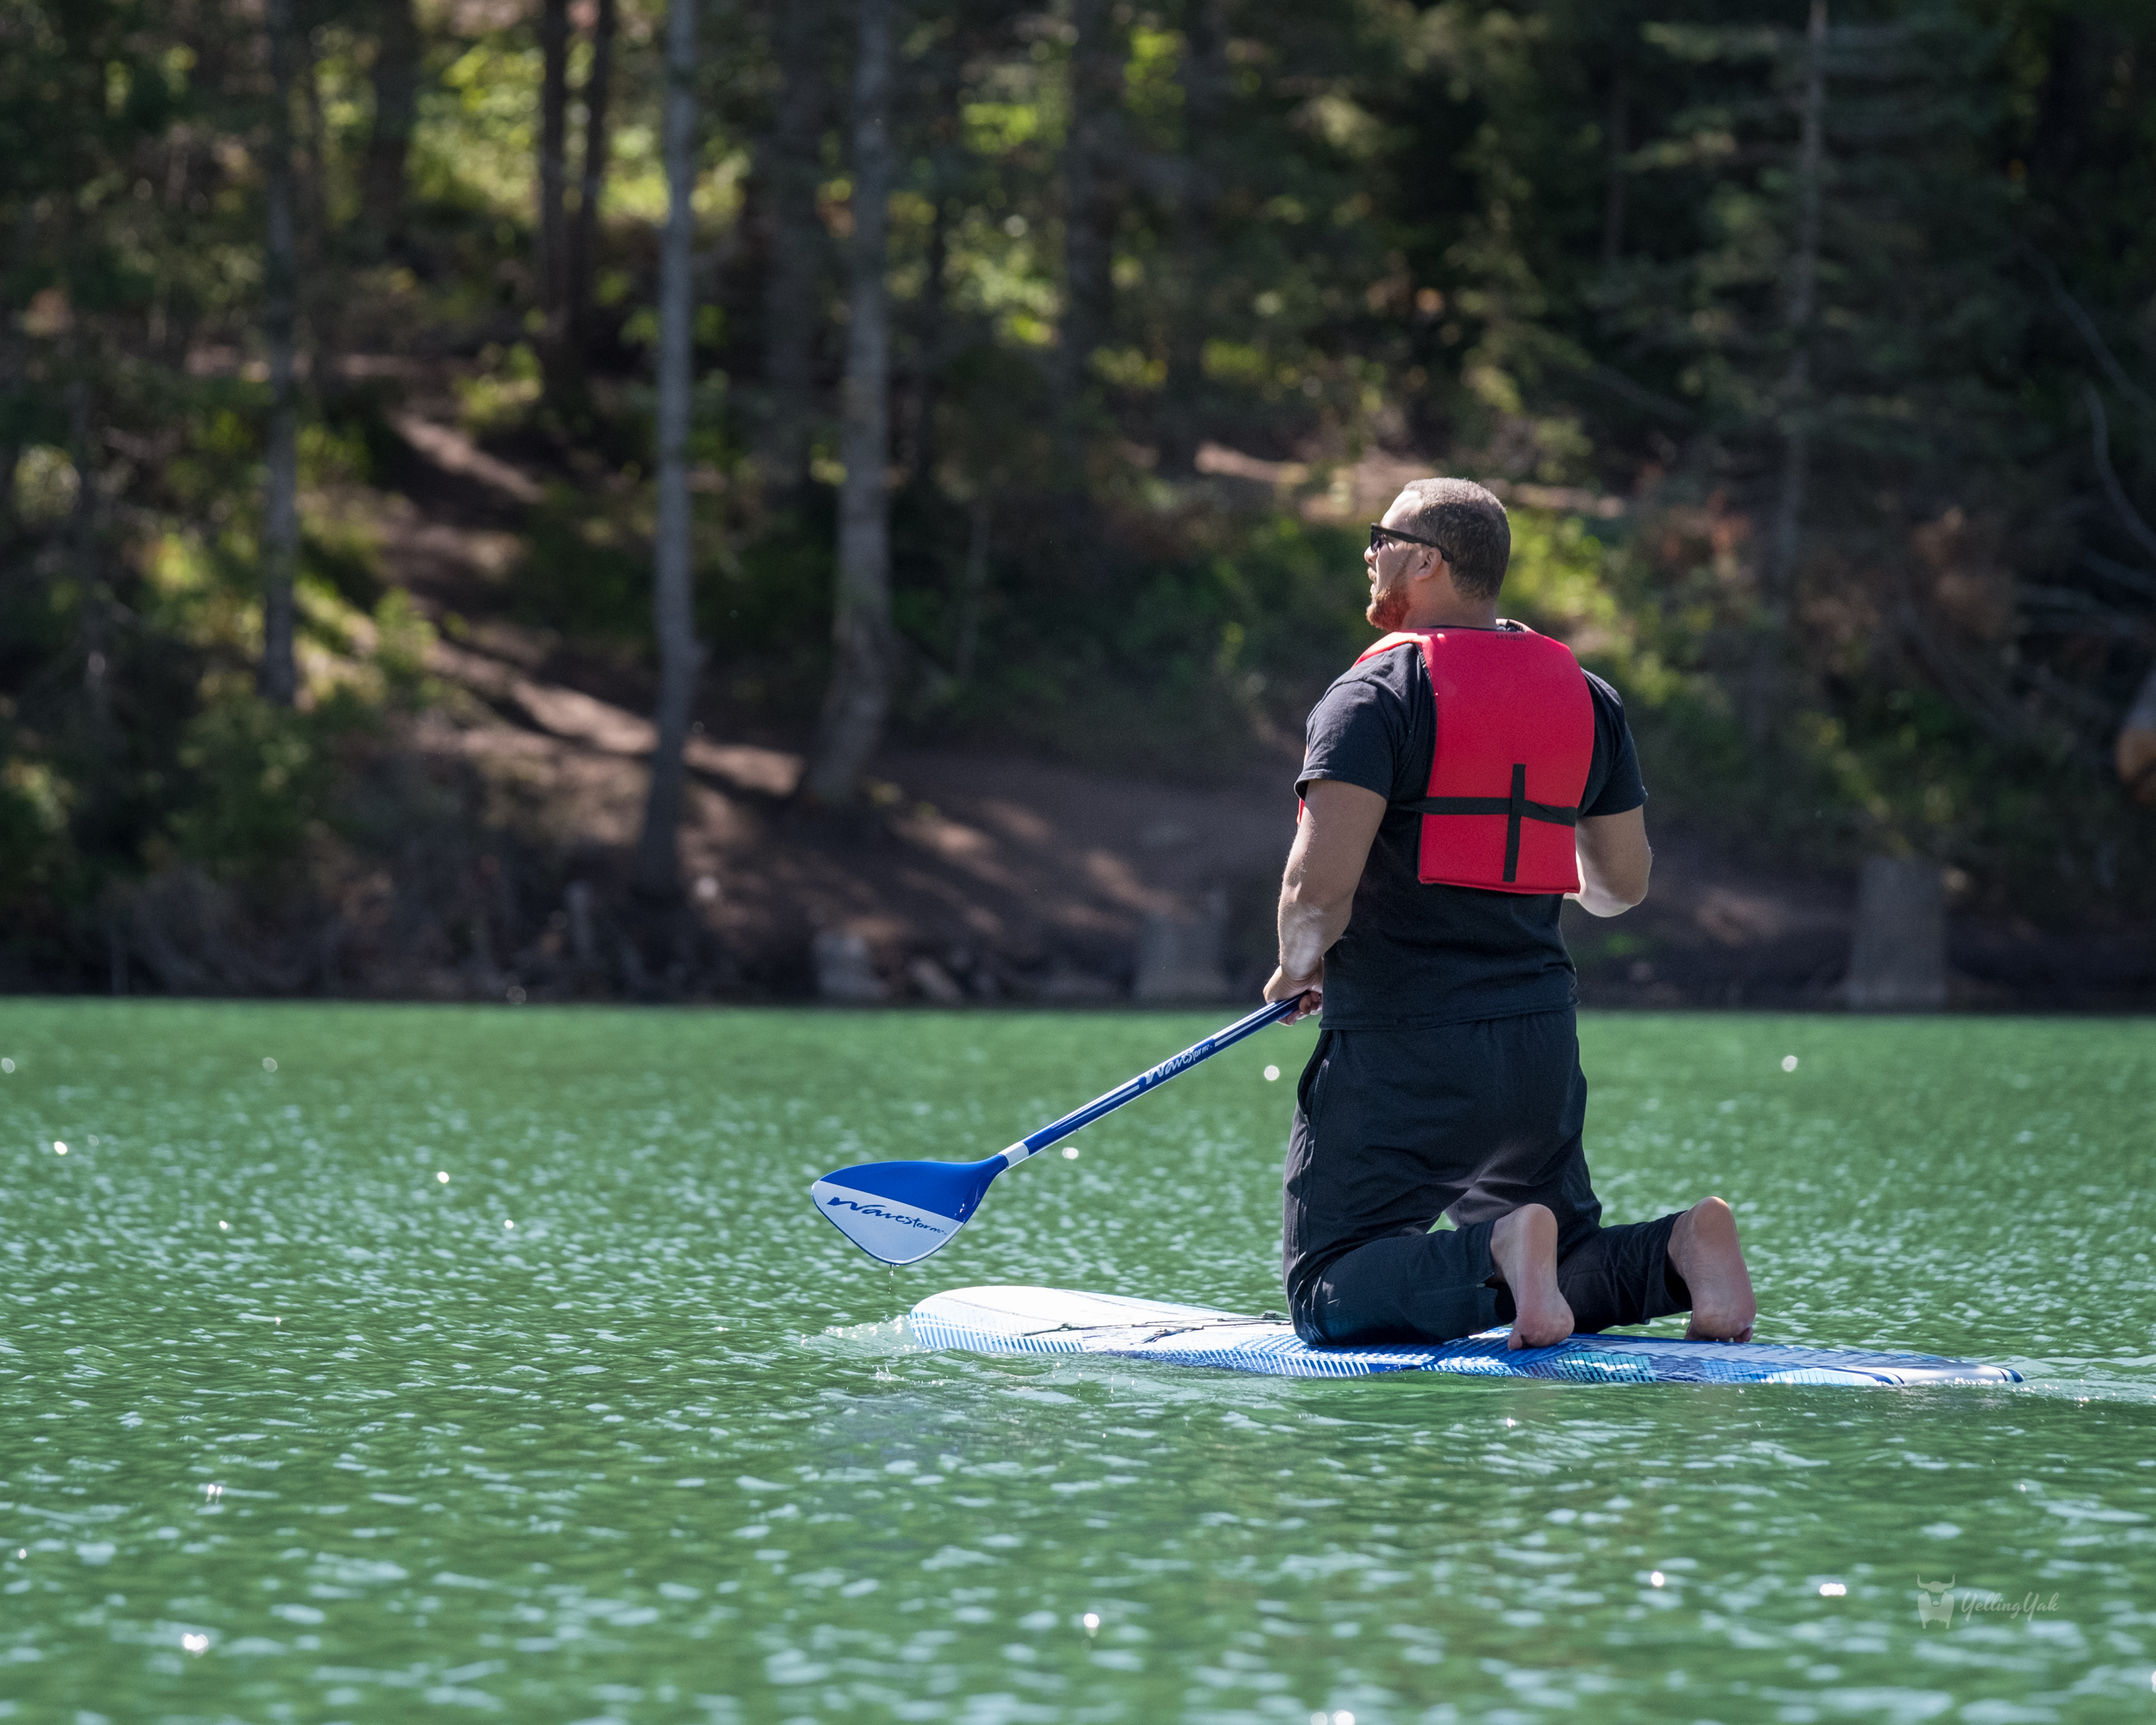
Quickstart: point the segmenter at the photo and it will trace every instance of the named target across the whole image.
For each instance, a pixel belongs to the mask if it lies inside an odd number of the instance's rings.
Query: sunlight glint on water
[[[1281,1143],[1308,1029],[1265,1032],[1004,1181],[950,1249],[895,1277],[849,1248],[805,1203],[807,1180],[851,1159],[981,1156],[1213,1027],[1194,1016],[844,1015],[11,1003],[0,1011],[6,1327],[0,1330],[0,1717],[394,1721],[474,1710],[534,1720],[2113,1720],[2146,1715],[2156,1659],[2156,1202],[2149,1195],[2156,1040],[2145,1023],[1604,1017],[1587,1023],[1591,1157],[1610,1219],[1635,1220],[1715,1189],[1737,1202],[1762,1291],[1761,1339],[1921,1348],[2016,1364],[2023,1391],[1633,1388],[1422,1379],[1330,1383],[921,1352],[898,1319],[924,1292],[975,1283],[1039,1281],[1255,1309],[1276,1305]]]

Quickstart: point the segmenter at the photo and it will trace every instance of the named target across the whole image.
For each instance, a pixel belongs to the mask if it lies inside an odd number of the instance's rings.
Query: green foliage
[[[1304,518],[1320,496],[1232,507],[1203,475],[1206,443],[1328,474],[1381,448],[1516,487],[1510,609],[1568,639],[1626,693],[1658,800],[1796,855],[1908,847],[1951,861],[2023,907],[2129,902],[2152,841],[2103,775],[2110,732],[2154,649],[2147,547],[2128,515],[2156,516],[2156,28],[2144,8],[2046,0],[1835,0],[1828,41],[1814,312],[1792,309],[1805,199],[1800,121],[1810,50],[1789,0],[1442,0],[1426,6],[1225,7],[1207,0],[1024,13],[967,1],[904,13],[891,255],[896,616],[906,727],[1203,778],[1293,745],[1306,706],[1365,641],[1359,533]],[[383,716],[428,699],[426,625],[385,567],[363,491],[411,474],[398,395],[550,482],[534,509],[459,493],[523,542],[504,591],[511,615],[618,655],[649,650],[654,223],[660,217],[658,0],[624,0],[592,316],[567,355],[539,304],[531,264],[542,54],[527,11],[423,6],[404,235],[367,232],[385,12],[302,7],[305,73],[291,104],[304,367],[300,706],[260,702],[266,97],[260,7],[21,0],[0,18],[0,907],[21,924],[91,918],[108,886],[175,855],[230,875],[269,871],[345,818],[353,762]],[[752,469],[774,387],[769,336],[780,16],[756,6],[709,13],[697,187],[696,619],[723,699],[805,732],[830,663],[842,259],[852,217],[844,94],[851,36],[833,28],[789,75],[824,81],[809,261],[816,482],[798,492]],[[1080,306],[1063,273],[1087,223],[1104,260],[1100,304]],[[1778,577],[1770,551],[1801,443],[1794,555]],[[2103,462],[2092,447],[2089,386],[2109,412]],[[1096,197],[1072,203],[1081,154]]]
[[[1096,766],[1137,765],[1182,781],[1218,781],[1244,769],[1269,745],[1298,734],[1307,706],[1368,641],[1358,618],[1366,597],[1359,536],[1278,516],[1198,524],[1191,535],[1202,549],[1159,560],[1112,549],[1050,585],[1037,568],[1022,593],[1012,591],[1006,564],[982,625],[983,645],[975,681],[961,689],[943,686],[943,700],[931,711],[937,723]],[[931,653],[949,655],[958,607],[949,599],[935,613],[923,605],[915,616],[937,619]]]
[[[528,519],[524,559],[516,575],[512,604],[520,618],[549,628],[617,643],[642,643],[649,635],[651,605],[649,519],[640,511],[624,506],[593,508],[593,499],[558,485]]]
[[[764,519],[754,536],[736,548],[722,499],[699,499],[694,596],[697,632],[724,656],[736,692],[755,705],[769,700],[788,713],[812,712],[818,699],[830,630],[834,525],[827,493],[818,492],[794,513]],[[648,486],[624,485],[598,507],[590,493],[555,486],[530,518],[523,559],[513,574],[513,613],[525,622],[618,648],[648,650],[652,628],[651,509]]]
[[[456,387],[462,422],[467,430],[478,437],[519,424],[540,398],[542,377],[538,359],[529,343],[519,342],[506,348],[490,345],[480,352],[477,371],[458,379]]]
[[[1726,539],[1729,524],[1682,511],[1650,519],[1608,543],[1578,518],[1514,511],[1514,557],[1503,601],[1508,612],[1574,643],[1586,663],[1619,687],[1640,747],[1655,809],[1725,831],[1766,862],[1833,865],[1867,852],[1927,856],[1962,870],[1995,906],[2010,904],[2040,919],[2071,919],[2119,900],[2156,869],[2156,831],[2061,740],[2046,752],[2000,741],[1937,690],[1859,674],[1834,690],[1834,701],[1793,706],[1782,718],[1769,751],[1747,740],[1720,669],[1745,639],[1752,604]]]
[[[49,762],[15,756],[0,767],[0,890],[11,904],[50,906],[54,897],[64,893],[76,858],[69,829],[73,789]]]
[[[830,628],[835,525],[827,499],[817,496],[794,513],[777,519],[734,555],[710,561],[699,572],[696,612],[700,631],[757,674],[799,676],[809,685],[803,692],[811,706],[821,697],[820,681]]]
[[[245,875],[291,856],[323,812],[335,776],[335,743],[358,717],[348,697],[335,699],[311,712],[279,707],[244,687],[218,692],[191,718],[177,752],[178,763],[190,781],[185,800],[171,817],[170,830],[182,856],[218,874]]]

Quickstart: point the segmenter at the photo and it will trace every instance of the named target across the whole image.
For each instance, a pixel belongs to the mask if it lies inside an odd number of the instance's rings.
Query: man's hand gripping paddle
[[[990,1157],[974,1163],[906,1161],[870,1164],[837,1170],[813,1182],[811,1195],[819,1212],[872,1258],[891,1265],[915,1263],[937,1251],[974,1214],[994,1177],[1254,1032],[1296,1013],[1301,996],[1297,996],[1257,1011]]]

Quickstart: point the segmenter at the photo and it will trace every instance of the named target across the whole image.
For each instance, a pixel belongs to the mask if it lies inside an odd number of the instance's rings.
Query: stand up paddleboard
[[[2021,1375],[2009,1368],[1911,1353],[1835,1350],[1764,1344],[1729,1344],[1604,1334],[1576,1335],[1550,1347],[1507,1351],[1507,1330],[1495,1329],[1445,1345],[1312,1348],[1286,1322],[1242,1316],[1207,1308],[1044,1288],[985,1285],[929,1296],[912,1308],[910,1321],[915,1339],[926,1347],[1000,1354],[1102,1355],[1282,1377],[1338,1378],[1421,1371],[1486,1377],[1532,1377],[1587,1383],[1685,1383],[1808,1384],[1863,1387],[2019,1383]]]

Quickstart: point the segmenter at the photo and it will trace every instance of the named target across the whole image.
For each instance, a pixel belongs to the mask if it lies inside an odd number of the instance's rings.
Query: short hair
[[[1468,480],[1434,477],[1412,480],[1403,486],[1402,494],[1414,499],[1414,511],[1408,526],[1421,537],[1438,542],[1448,556],[1454,586],[1464,597],[1494,600],[1500,591],[1508,563],[1510,549],[1509,523],[1502,504],[1490,491]]]

